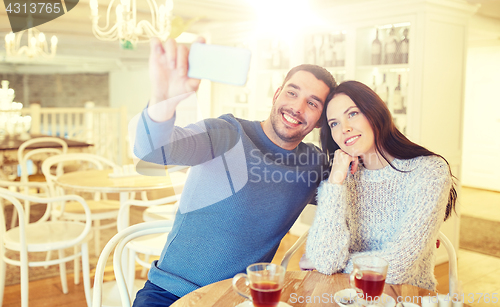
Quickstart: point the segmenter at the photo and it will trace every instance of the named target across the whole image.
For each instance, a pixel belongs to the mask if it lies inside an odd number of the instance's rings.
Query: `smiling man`
[[[192,166],[183,190],[174,224],[159,260],[153,262],[145,287],[138,292],[134,306],[169,306],[180,297],[205,285],[232,277],[254,262],[271,262],[281,241],[306,205],[314,200],[317,187],[327,169],[326,159],[317,147],[302,142],[303,138],[319,124],[324,104],[329,98],[336,84],[330,73],[323,68],[313,65],[301,65],[294,68],[288,73],[282,85],[275,91],[271,115],[263,122],[240,119],[229,114],[195,123],[182,128],[174,126],[176,106],[199,87],[199,80],[187,78],[189,52],[185,46],[179,46],[171,39],[164,46],[157,40],[151,40],[150,75],[152,86],[152,96],[148,106],[140,115],[134,147],[134,154],[144,161],[165,165],[187,165]],[[137,170],[142,171],[138,163]]]
[[[293,149],[300,143],[307,134],[317,127],[320,119],[325,101],[329,92],[329,88],[326,83],[319,79],[313,74],[324,69],[312,65],[302,65],[292,69],[288,74],[282,86],[277,89],[273,98],[273,107],[269,118],[261,124],[266,135],[277,145],[286,149]]]

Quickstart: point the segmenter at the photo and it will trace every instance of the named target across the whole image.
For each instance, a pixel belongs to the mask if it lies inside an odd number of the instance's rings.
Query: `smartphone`
[[[211,81],[241,86],[245,85],[247,78],[250,65],[251,53],[249,49],[210,44],[196,43],[192,43],[189,54],[189,62],[188,77],[199,79],[206,79]]]

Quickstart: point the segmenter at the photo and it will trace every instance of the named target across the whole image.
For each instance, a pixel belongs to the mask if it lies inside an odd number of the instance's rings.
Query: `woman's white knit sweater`
[[[325,274],[331,274],[339,272],[350,273],[352,269],[352,258],[362,255],[371,255],[383,258],[389,262],[389,267],[386,282],[393,284],[410,284],[434,291],[437,283],[433,273],[437,235],[444,219],[446,207],[452,183],[452,178],[447,164],[442,158],[435,156],[428,156],[404,160],[395,159],[392,163],[397,169],[410,172],[401,172],[394,169],[390,165],[378,170],[368,170],[361,166],[354,175],[349,174],[342,185],[331,184],[326,180],[321,183],[317,195],[318,206],[314,222],[310,229],[306,250],[306,256],[315,266],[318,271]]]

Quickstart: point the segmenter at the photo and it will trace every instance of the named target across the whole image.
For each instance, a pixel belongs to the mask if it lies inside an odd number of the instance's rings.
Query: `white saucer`
[[[234,307],[254,307],[254,306],[250,301],[246,301],[242,303]],[[277,307],[294,307],[284,302],[280,301]]]
[[[353,289],[345,289],[340,291],[339,291],[334,295],[334,299],[337,304],[341,306],[348,307],[355,306],[356,304],[355,303],[349,304],[347,304],[346,299],[350,299],[354,301],[358,300],[358,298],[355,290]],[[396,301],[390,296],[384,293],[383,293],[381,297],[381,302],[378,304],[373,306],[380,307],[393,307],[396,305]]]
[[[353,289],[346,289],[338,291],[334,295],[334,299],[337,304],[341,306],[353,306],[357,305],[355,303],[351,304],[348,304],[347,301],[348,299],[355,301],[358,299],[356,291]]]

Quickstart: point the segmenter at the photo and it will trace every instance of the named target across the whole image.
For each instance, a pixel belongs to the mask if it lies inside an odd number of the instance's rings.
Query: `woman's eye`
[[[358,112],[356,111],[349,113],[349,118],[350,118],[358,114]]]
[[[331,122],[330,125],[331,128],[335,128],[333,127],[337,126],[338,123],[336,122]]]

